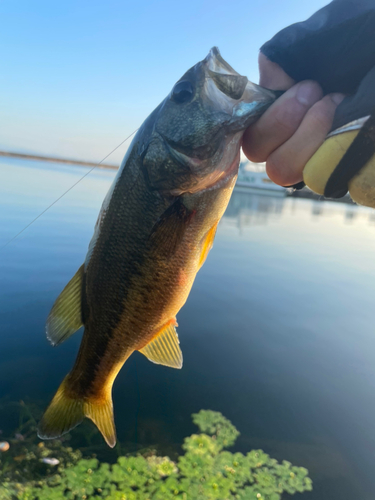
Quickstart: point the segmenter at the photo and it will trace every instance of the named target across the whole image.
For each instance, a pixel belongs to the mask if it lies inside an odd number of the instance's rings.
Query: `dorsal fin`
[[[143,354],[152,362],[166,366],[179,369],[182,368],[183,359],[181,350],[179,346],[179,341],[177,333],[173,323],[169,322],[146,346],[138,351]]]
[[[61,343],[69,337],[83,325],[81,311],[82,279],[83,281],[84,267],[83,264],[63,290],[55,302],[48,316],[46,324],[46,331],[48,340],[55,346]]]

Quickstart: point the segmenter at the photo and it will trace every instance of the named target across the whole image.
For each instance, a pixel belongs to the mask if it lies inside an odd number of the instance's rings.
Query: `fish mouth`
[[[194,193],[218,187],[236,176],[238,169],[242,136],[246,128],[254,122],[276,99],[276,94],[272,91],[254,84],[234,70],[222,57],[217,47],[213,47],[205,58],[198,66],[200,78],[204,78],[201,95],[204,106],[209,112],[218,113],[217,120],[220,126],[217,132],[212,131],[212,138],[206,131],[204,137],[212,143],[210,148],[206,145],[193,148],[188,147],[173,141],[158,130],[158,133],[162,138],[171,160],[180,165],[183,173],[179,187],[174,187],[170,193],[176,196],[186,193]],[[199,129],[195,132],[199,140],[194,142],[203,141],[203,137],[198,136]],[[189,175],[191,182],[187,180]]]
[[[203,63],[207,64],[208,69],[212,71],[227,74],[238,76],[242,76],[224,60],[217,46],[213,46],[206,57],[203,61]]]
[[[203,61],[208,76],[206,86],[206,98],[215,104],[220,103],[221,109],[231,116],[227,124],[227,128],[233,132],[246,129],[250,125],[280,96],[280,92],[264,88],[249,81],[247,77],[241,75],[224,60],[217,47],[213,47]]]

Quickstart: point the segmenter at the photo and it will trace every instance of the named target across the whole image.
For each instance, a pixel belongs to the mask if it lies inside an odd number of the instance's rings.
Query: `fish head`
[[[252,83],[245,77],[236,72],[221,56],[219,50],[215,47],[209,53],[205,59],[189,69],[175,85],[167,97],[148,119],[144,126],[148,129],[147,139],[141,146],[142,167],[151,188],[177,195],[182,193],[199,191],[216,182],[230,171],[237,175],[242,137],[244,130],[259,117],[276,99],[275,93]]]

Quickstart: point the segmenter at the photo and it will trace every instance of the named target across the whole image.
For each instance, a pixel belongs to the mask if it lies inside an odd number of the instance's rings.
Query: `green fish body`
[[[176,368],[182,368],[182,356],[176,331],[176,315],[186,301],[197,273],[212,246],[217,226],[227,206],[237,177],[243,131],[276,99],[274,93],[253,84],[233,70],[214,47],[205,59],[193,67],[177,82],[172,91],[148,118],[137,133],[122,163],[116,178],[103,203],[85,261],[55,302],[47,321],[47,336],[54,346],[61,343],[83,325],[84,333],[75,365],[63,381],[39,424],[38,435],[42,438],[57,438],[88,417],[96,424],[109,446],[115,446],[116,438],[111,393],[114,380],[127,358],[137,349],[155,363]]]

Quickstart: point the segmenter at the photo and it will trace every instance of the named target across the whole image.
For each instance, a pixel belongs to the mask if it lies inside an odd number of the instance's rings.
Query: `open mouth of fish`
[[[274,92],[256,85],[235,71],[221,56],[218,49],[214,47],[206,58],[186,73],[175,85],[158,112],[165,112],[165,117],[154,124],[141,152],[141,161],[150,185],[168,195],[177,196],[186,193],[194,193],[218,187],[218,183],[224,183],[235,177],[238,169],[243,132],[275,101],[277,96]]]

